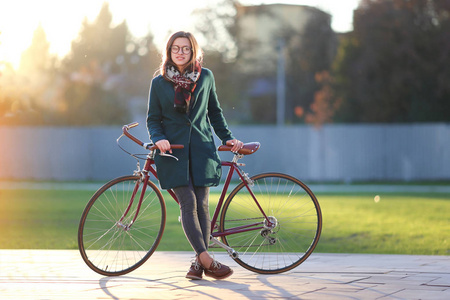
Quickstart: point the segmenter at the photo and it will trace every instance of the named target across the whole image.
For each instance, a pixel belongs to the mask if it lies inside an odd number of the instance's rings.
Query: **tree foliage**
[[[276,122],[276,88],[278,61],[278,55],[283,51],[285,67],[286,107],[285,112],[287,123],[304,122],[305,114],[298,114],[299,111],[313,113],[310,107],[314,100],[315,94],[322,87],[322,83],[316,82],[316,74],[330,69],[336,47],[336,36],[331,27],[331,20],[329,15],[319,10],[307,7],[291,7],[287,5],[266,5],[250,7],[241,7],[236,0],[222,0],[224,9],[219,10],[209,7],[201,11],[202,15],[208,16],[208,20],[199,23],[203,38],[207,40],[207,45],[213,45],[214,49],[219,50],[228,55],[222,58],[222,66],[217,70],[225,70],[231,75],[218,82],[218,86],[231,87],[237,101],[231,102],[225,102],[225,106],[238,107],[239,112],[232,115],[238,117],[241,122],[272,123]],[[257,30],[248,36],[246,26],[249,22],[253,24],[251,30]],[[232,52],[227,45],[233,45],[235,49],[231,46]],[[299,20],[292,19],[295,15]],[[289,14],[293,9],[295,14]],[[231,61],[228,57],[235,57]],[[215,22],[209,20],[214,18]]]
[[[354,15],[354,31],[338,36],[332,31],[330,15],[313,8],[307,8],[309,13],[299,17],[283,18],[277,11],[277,5],[264,5],[253,7],[240,7],[237,0],[222,0],[214,5],[197,11],[198,20],[196,35],[205,50],[205,66],[214,71],[218,93],[228,120],[232,122],[274,123],[276,118],[276,85],[278,42],[284,41],[286,89],[286,119],[288,123],[310,123],[316,125],[333,122],[448,122],[450,118],[450,8],[450,0],[362,0]],[[131,121],[131,107],[138,105],[137,113],[141,115],[145,113],[149,84],[160,62],[151,34],[138,38],[131,35],[125,22],[115,25],[106,1],[96,19],[91,22],[84,18],[77,38],[73,41],[70,52],[62,61],[49,53],[49,43],[41,26],[36,29],[29,48],[22,55],[20,68],[16,71],[7,62],[0,62],[0,125],[96,125],[121,124]],[[263,22],[255,30],[266,28],[266,32],[249,34],[243,20],[249,12],[252,18]],[[270,38],[268,42],[258,38],[258,33]],[[305,24],[300,31],[298,24]]]
[[[84,18],[78,37],[72,43],[71,52],[61,61],[57,61],[55,57],[49,54],[49,45],[44,30],[39,26],[35,33],[30,47],[23,53],[20,68],[17,72],[10,68],[6,68],[0,84],[0,125],[67,125],[74,126],[120,124],[131,122],[130,113],[131,102],[137,99],[143,112],[146,108],[146,97],[148,93],[149,83],[159,63],[157,54],[151,33],[141,38],[132,37],[125,22],[115,26],[112,22],[112,15],[106,1],[93,23]]]
[[[336,35],[331,27],[331,20],[329,15],[324,13],[316,12],[307,22],[303,31],[300,36],[300,43],[288,46],[287,77],[287,82],[288,86],[287,95],[289,102],[287,119],[292,122],[305,121],[308,123],[315,123],[323,117],[317,118],[313,117],[313,115],[322,113],[317,110],[323,105],[314,104],[315,101],[323,101],[323,97],[318,95],[330,94],[331,92],[329,85],[330,79],[328,74],[335,56],[336,46]],[[326,115],[332,112],[329,109],[335,105],[331,103]],[[325,99],[332,99],[330,95]],[[317,100],[320,96],[322,100]],[[328,117],[327,120],[332,121]]]
[[[41,113],[42,109],[46,104],[44,100],[47,96],[48,88],[54,77],[55,73],[55,58],[49,52],[50,45],[48,41],[45,32],[40,24],[35,31],[30,46],[22,53],[20,66],[18,70],[14,70],[10,64],[3,64],[3,71],[0,75],[1,76],[0,87],[0,125],[32,125],[44,123],[43,117]]]
[[[236,67],[236,58],[239,50],[236,38],[237,22],[236,7],[239,3],[235,0],[221,0],[213,3],[211,2],[202,8],[197,9],[192,13],[198,18],[195,26],[197,39],[203,45],[204,57],[204,67],[211,69],[214,73],[217,91],[221,104],[221,106],[229,122],[242,122],[247,116],[246,111],[242,109],[241,88],[241,84],[238,71]]]
[[[113,27],[112,22],[112,15],[106,2],[96,19],[91,23],[85,18],[78,36],[72,43],[71,52],[63,62],[63,69],[66,80],[63,86],[63,92],[60,101],[61,110],[59,116],[59,122],[66,123],[70,125],[101,124],[113,124],[117,121],[121,123],[126,122],[127,116],[126,102],[121,100],[115,88],[115,81],[120,81],[122,76],[120,66],[124,59],[128,35],[128,30],[125,22]]]
[[[342,99],[342,105],[336,119],[348,122],[437,122],[450,120],[450,70],[450,56],[450,1],[446,0],[363,0],[354,14],[354,31],[343,37],[340,46],[334,68],[336,94]]]

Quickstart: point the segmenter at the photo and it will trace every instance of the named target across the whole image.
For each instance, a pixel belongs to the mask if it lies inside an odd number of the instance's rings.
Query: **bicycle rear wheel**
[[[222,236],[223,242],[235,250],[238,254],[237,263],[249,270],[263,274],[273,274],[285,272],[298,266],[311,254],[318,243],[322,227],[322,217],[319,204],[314,194],[305,184],[292,176],[276,173],[266,173],[251,177],[254,183],[251,189],[261,208],[273,224],[269,226],[246,186],[242,183],[231,192],[224,205],[221,216],[219,231],[223,232],[240,227],[240,232]]]
[[[79,224],[78,235],[78,247],[84,261],[91,269],[100,274],[108,276],[122,275],[131,272],[143,264],[153,253],[159,244],[165,227],[166,215],[166,209],[162,194],[154,183],[147,181],[147,188],[140,207],[138,216],[133,224],[129,226],[136,214],[143,185],[139,176],[124,176],[112,180],[99,189],[89,201],[83,213]],[[139,183],[139,190],[136,194],[134,201],[130,204],[133,192],[137,183]],[[129,207],[129,211],[124,218],[120,220]]]

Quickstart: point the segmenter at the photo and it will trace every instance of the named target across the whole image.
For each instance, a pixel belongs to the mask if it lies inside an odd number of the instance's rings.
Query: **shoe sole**
[[[201,280],[204,278],[192,275],[186,275],[187,280],[188,279],[195,280]]]

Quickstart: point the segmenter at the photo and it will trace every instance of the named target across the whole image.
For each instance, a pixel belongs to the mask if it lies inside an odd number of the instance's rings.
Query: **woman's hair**
[[[202,64],[203,58],[203,53],[194,36],[190,32],[180,31],[171,35],[167,42],[162,54],[162,61],[159,72],[163,76],[165,76],[166,70],[169,65],[175,65],[171,58],[171,47],[174,42],[177,38],[187,38],[190,42],[192,50],[191,51],[191,57],[187,65],[188,68],[193,68],[196,61]]]

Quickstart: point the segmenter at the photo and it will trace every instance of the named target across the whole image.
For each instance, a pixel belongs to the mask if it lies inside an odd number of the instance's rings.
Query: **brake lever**
[[[165,156],[167,157],[174,158],[177,162],[179,159],[178,158],[170,154],[162,153],[158,154],[161,156]]]

